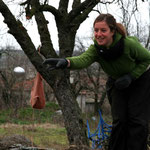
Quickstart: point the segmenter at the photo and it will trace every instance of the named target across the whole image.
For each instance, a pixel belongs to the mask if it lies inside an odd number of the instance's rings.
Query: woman
[[[108,14],[101,14],[94,20],[94,43],[84,53],[79,56],[71,57],[65,59],[61,58],[52,58],[44,60],[44,64],[51,64],[51,67],[60,68],[80,69],[87,67],[93,63],[98,62],[109,77],[106,85],[108,97],[110,102],[111,106],[113,121],[112,133],[111,134],[109,146],[109,150],[147,150],[148,122],[148,118],[149,114],[148,111],[149,107],[150,89],[150,71],[148,67],[150,63],[150,52],[141,45],[135,37],[130,37],[126,36],[126,33],[122,25],[118,23],[117,24],[115,19],[112,15]]]

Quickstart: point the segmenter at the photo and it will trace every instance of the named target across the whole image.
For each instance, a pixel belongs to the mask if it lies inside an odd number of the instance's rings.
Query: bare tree
[[[120,16],[120,20],[125,27],[127,32],[127,36],[128,35],[136,36],[145,47],[148,48],[149,39],[150,39],[149,29],[149,25],[147,24],[143,24],[143,22],[141,18],[142,17],[140,11],[139,13],[140,5],[139,6],[136,0],[124,0],[122,1],[118,1],[118,4],[121,8],[121,12],[119,16]]]
[[[24,99],[24,88],[23,84],[22,84],[25,78],[25,75],[20,78],[19,76],[14,74],[14,68],[18,66],[19,65],[25,67],[25,64],[27,64],[27,59],[24,54],[23,56],[23,51],[21,51],[15,50],[10,47],[6,47],[5,49],[1,49],[0,51],[2,55],[0,61],[1,66],[0,67],[0,76],[1,88],[1,92],[2,94],[0,99],[2,104],[1,107],[10,107],[17,111],[19,107],[23,106],[23,102],[27,102]],[[20,93],[19,91],[20,89]],[[17,96],[16,94],[17,92]],[[21,79],[23,80],[20,80]],[[16,89],[18,90],[15,90]]]
[[[25,7],[27,20],[33,16],[34,16],[37,24],[38,30],[40,37],[42,47],[41,48],[41,54],[46,58],[52,57],[65,57],[72,56],[74,47],[75,37],[78,29],[81,23],[87,18],[89,14],[95,6],[99,3],[111,3],[116,0],[109,1],[91,0],[84,0],[82,3],[81,0],[73,0],[72,6],[72,10],[68,12],[68,8],[69,0],[60,0],[59,3],[58,9],[48,4],[48,1],[46,0],[42,3],[42,1],[36,0],[25,0],[21,5]],[[88,145],[88,142],[86,134],[86,129],[81,116],[81,112],[77,103],[75,99],[75,96],[72,90],[69,82],[69,78],[70,74],[69,70],[57,70],[51,72],[45,68],[46,67],[42,65],[43,59],[38,53],[26,30],[22,25],[21,21],[17,20],[16,19],[7,6],[2,0],[0,0],[0,11],[4,18],[4,21],[7,25],[9,29],[9,33],[13,35],[23,50],[37,70],[43,77],[52,88],[54,92],[60,106],[62,110],[65,124],[67,131],[68,139],[70,144],[81,145]],[[53,46],[51,38],[47,25],[49,22],[44,16],[43,12],[47,12],[51,13],[55,17],[56,25],[58,30],[59,46],[59,56],[56,52]]]
[[[71,87],[69,83],[69,70],[63,70],[65,71],[60,70],[49,72],[42,64],[43,60],[41,56],[37,53],[36,49],[31,40],[26,30],[20,21],[15,19],[15,18],[6,5],[2,0],[0,0],[0,11],[4,17],[4,22],[8,25],[9,29],[9,33],[13,35],[37,70],[54,90],[55,95],[62,110],[64,118],[68,136],[69,142],[70,144],[81,145],[88,145],[88,142],[86,134],[86,130],[81,116],[81,112],[77,103],[75,99],[74,93],[72,92]],[[60,0],[58,10],[54,7],[49,5],[46,3],[42,4],[37,0],[28,0],[21,4],[26,7],[26,11],[27,17],[32,17],[34,14],[37,24],[39,33],[42,46],[41,50],[41,54],[46,58],[51,57],[58,57],[58,56],[53,47],[49,31],[47,25],[48,21],[45,18],[43,11],[49,12],[53,14],[55,18],[58,31],[59,43],[59,57],[64,57],[71,56],[73,52],[74,44],[75,37],[77,30],[82,22],[88,17],[88,15],[92,10],[99,2],[99,0],[87,0],[81,3],[81,0],[74,0],[71,11],[69,12],[67,11],[69,0]]]

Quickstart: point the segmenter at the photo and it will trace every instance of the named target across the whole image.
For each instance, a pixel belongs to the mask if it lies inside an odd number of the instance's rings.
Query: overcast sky
[[[34,18],[31,20],[26,20],[24,16],[20,17],[19,14],[21,9],[22,10],[18,5],[17,3],[20,2],[22,2],[22,0],[15,0],[15,4],[9,3],[8,6],[16,17],[22,21],[30,36],[32,40],[36,47],[38,47],[40,44],[39,37],[36,24],[35,23]],[[12,36],[13,35],[7,34],[8,27],[3,23],[3,18],[0,14],[0,48],[2,47],[11,46],[15,47],[19,49],[20,47]],[[87,37],[91,36],[92,32],[92,28],[93,22],[96,17],[99,14],[96,12],[91,12],[88,19],[82,23],[77,33],[77,36],[80,37]],[[58,44],[57,31],[55,23],[54,18],[50,13],[44,13],[46,14],[46,18],[47,20],[51,20],[49,24],[49,28],[51,35],[52,40],[54,45],[54,48],[58,49]],[[142,16],[143,22],[148,23],[149,23],[149,13],[148,8],[149,10],[148,3],[149,2],[145,2],[140,4],[140,9]],[[109,8],[109,13],[112,13],[115,17],[118,16],[118,7],[114,6],[116,5],[111,5],[111,8]],[[55,1],[50,1],[50,4],[56,7],[57,9],[59,0],[53,0]],[[106,10],[101,11],[106,14],[107,10]],[[4,2],[9,2],[9,0],[4,0]]]

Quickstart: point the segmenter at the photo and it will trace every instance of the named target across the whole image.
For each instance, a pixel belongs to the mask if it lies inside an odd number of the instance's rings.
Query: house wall
[[[79,95],[77,98],[77,101],[79,105],[79,106],[81,109],[82,113],[85,113],[86,108],[85,101],[86,103],[86,99],[85,95],[81,95],[83,94]]]
[[[86,111],[85,109],[86,113],[94,113],[94,103],[90,103],[86,102]]]
[[[94,113],[94,101],[92,98],[92,102],[88,102],[88,99],[86,95],[84,94],[80,94],[82,95],[78,95],[77,100],[77,101],[82,112],[83,113]]]

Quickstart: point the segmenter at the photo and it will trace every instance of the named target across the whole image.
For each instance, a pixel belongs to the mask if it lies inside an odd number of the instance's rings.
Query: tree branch
[[[54,7],[50,5],[42,5],[39,7],[39,11],[43,12],[41,11],[47,11],[51,13],[56,17],[61,17],[60,14],[60,12]]]
[[[61,14],[67,13],[68,6],[69,0],[60,0],[59,5],[58,11],[59,10]]]
[[[53,47],[53,46],[50,34],[47,26],[48,22],[45,18],[43,14],[44,13],[39,12],[41,13],[36,13],[35,15],[35,19],[37,23],[39,35],[40,35],[41,44],[42,46],[40,52],[45,58],[54,57],[58,57]]]
[[[31,39],[28,34],[26,30],[23,26],[21,22],[19,20],[17,21],[6,5],[2,0],[0,0],[0,11],[2,14],[4,18],[4,21],[7,25],[9,29],[9,33],[13,35],[24,51],[28,57],[37,69],[42,67],[41,65],[42,59],[38,54],[34,45],[31,40]]]
[[[70,22],[75,18],[81,14],[81,12],[85,11],[83,12],[85,12],[86,9],[93,8],[101,1],[99,0],[87,0],[83,2],[72,10],[69,14],[69,18]],[[86,12],[87,14],[87,11]]]
[[[0,73],[0,74],[3,82],[6,87],[9,85],[8,81],[6,77],[2,72],[1,70]]]
[[[40,50],[40,53],[46,57],[46,58],[53,57],[57,57],[57,55],[53,47],[52,41],[50,35],[47,24],[48,24],[48,21],[46,20],[44,14],[43,16],[43,12],[39,12],[38,9],[35,14],[35,19],[37,23],[39,33],[42,46]],[[36,0],[31,0],[31,6],[35,8],[39,8],[40,7],[40,3]]]
[[[81,4],[81,0],[74,0],[72,5],[72,9],[74,9],[80,5]]]

